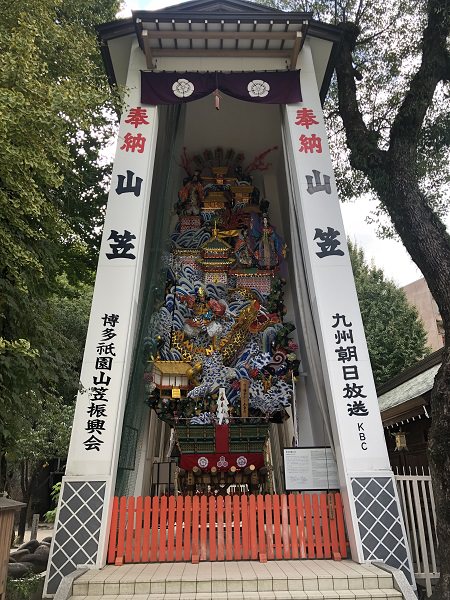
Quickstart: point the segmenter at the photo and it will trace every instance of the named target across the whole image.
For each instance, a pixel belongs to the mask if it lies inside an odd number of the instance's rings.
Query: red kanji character
[[[126,118],[125,123],[132,124],[136,128],[142,124],[149,124],[147,112],[147,109],[139,107],[131,108],[128,115],[127,120]]]
[[[146,139],[139,132],[135,137],[132,133],[127,133],[124,137],[124,144],[119,148],[122,150],[134,152],[136,149],[139,153],[143,153],[145,145]]]
[[[317,153],[322,153],[322,149],[321,138],[313,134],[309,137],[303,134],[302,134],[299,139],[301,146],[298,151],[307,153],[309,152],[312,153],[316,150]]]
[[[297,109],[296,121],[295,123],[296,125],[305,126],[308,130],[310,125],[317,124],[319,122],[315,120],[316,118],[314,114],[312,109],[307,108]]]

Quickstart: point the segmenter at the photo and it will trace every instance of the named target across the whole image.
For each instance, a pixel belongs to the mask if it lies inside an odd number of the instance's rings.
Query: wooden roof
[[[162,374],[169,375],[186,375],[187,377],[188,372],[191,368],[190,364],[183,361],[153,361],[154,368],[159,370]]]
[[[377,388],[378,402],[384,427],[404,420],[425,414],[427,416],[426,406],[430,405],[430,393],[434,383],[434,379],[442,361],[442,349],[440,349],[405,370]]]
[[[341,32],[337,27],[314,20],[311,12],[288,12],[243,0],[193,0],[156,11],[133,10],[131,18],[104,24],[97,27],[102,46],[102,51],[109,78],[112,85],[117,80],[112,57],[109,50],[109,43],[118,38],[136,36],[145,55],[148,69],[154,69],[158,57],[251,57],[284,58],[288,67],[295,70],[299,53],[307,36],[332,43],[333,56],[328,58],[328,64],[321,83],[321,95],[322,101],[327,92],[333,69],[334,56],[341,38]]]

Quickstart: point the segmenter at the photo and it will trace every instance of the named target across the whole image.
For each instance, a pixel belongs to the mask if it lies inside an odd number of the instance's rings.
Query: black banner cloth
[[[176,73],[161,72],[157,73],[141,71],[141,103],[153,105],[174,104],[194,101],[210,94],[217,90],[240,100],[265,104],[286,104],[297,103],[301,101],[301,96],[299,70],[294,71],[223,73],[219,72],[203,73],[194,72]]]

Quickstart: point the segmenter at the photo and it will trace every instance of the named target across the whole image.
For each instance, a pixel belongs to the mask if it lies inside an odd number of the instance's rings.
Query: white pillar
[[[306,42],[301,54],[301,78],[302,102],[295,105],[287,105],[283,111],[285,151],[287,155],[294,201],[290,214],[298,223],[313,313],[318,339],[338,465],[340,484],[344,499],[347,526],[353,559],[359,562],[381,560],[404,571],[412,582],[411,561],[395,484],[387,453],[377,399],[342,220],[310,48]]]
[[[143,257],[158,126],[158,113],[155,107],[140,107],[140,69],[145,67],[142,53],[136,42],[131,54],[127,80],[128,94],[121,118],[118,140],[101,246],[92,305],[65,477],[62,486],[45,587],[47,597],[55,594],[62,577],[71,572],[80,564],[103,566],[106,560],[110,516],[116,478],[124,412],[129,383],[132,351],[136,336],[138,299],[142,278]]]

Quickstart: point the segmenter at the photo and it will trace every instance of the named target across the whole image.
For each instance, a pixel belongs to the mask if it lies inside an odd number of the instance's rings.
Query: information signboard
[[[339,489],[339,484],[336,461],[334,456],[330,447],[301,447],[297,448],[284,448],[284,467],[286,491],[311,490],[324,490]]]

